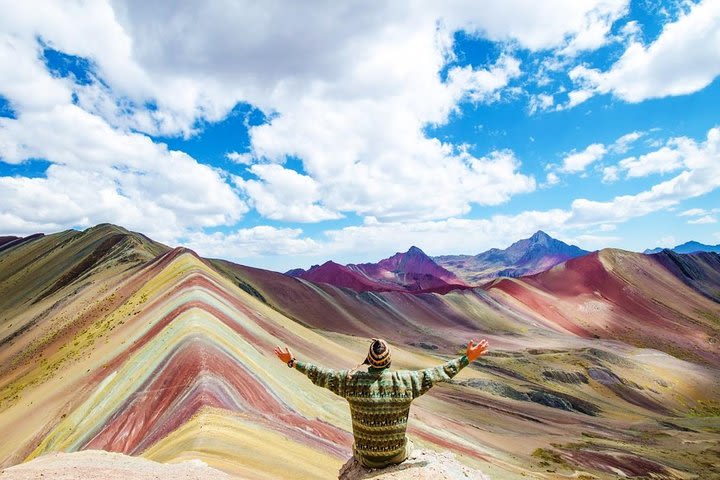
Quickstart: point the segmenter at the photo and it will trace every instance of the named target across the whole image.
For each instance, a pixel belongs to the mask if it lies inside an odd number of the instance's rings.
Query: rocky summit
[[[528,238],[517,241],[505,249],[494,248],[475,255],[444,255],[433,258],[439,265],[451,271],[471,284],[479,284],[496,277],[518,277],[535,274],[546,270],[567,260],[585,255],[589,252],[573,245],[569,245],[548,235],[541,230]]]

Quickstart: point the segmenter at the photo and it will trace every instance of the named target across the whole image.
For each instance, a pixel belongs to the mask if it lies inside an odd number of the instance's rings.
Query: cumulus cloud
[[[603,168],[604,181],[609,182],[617,180],[620,173],[624,173],[627,178],[635,178],[648,176],[654,174],[666,174],[690,166],[688,163],[709,153],[700,146],[693,140],[686,137],[677,137],[670,139],[658,149],[636,157],[629,157],[621,160],[617,165]],[[620,144],[620,140],[627,136],[623,136],[614,145]],[[716,129],[712,129],[708,135],[712,135]]]
[[[552,95],[542,94],[534,95],[532,96],[529,103],[529,111],[530,115],[532,115],[539,111],[544,111],[550,109],[554,104],[554,98]]]
[[[607,151],[605,145],[598,143],[590,145],[584,150],[580,152],[575,152],[568,155],[564,158],[560,171],[566,173],[576,173],[584,171],[589,165],[603,158]]]
[[[486,2],[480,9],[473,1],[446,2],[441,9],[443,17],[461,24],[465,23],[469,31],[475,30],[492,40],[517,42],[522,46],[531,50],[559,49],[567,55],[598,48],[608,41],[607,33],[613,22],[624,15],[627,10],[628,0],[611,0],[579,2],[570,0],[550,0],[543,2],[525,2],[521,0],[508,0],[501,2]]]
[[[560,180],[557,174],[553,172],[549,172],[548,174],[547,172],[545,186],[552,186],[557,184],[561,181]]]
[[[504,53],[490,69],[477,69],[470,66],[454,67],[448,71],[448,83],[451,90],[451,98],[456,99],[465,97],[474,102],[497,100],[499,96],[499,90],[507,85],[511,79],[520,75],[520,60]]]
[[[31,158],[44,158],[52,162],[44,177],[35,178],[13,177],[0,177],[0,195],[4,200],[0,210],[11,221],[2,225],[7,229],[24,235],[52,226],[50,230],[76,225],[83,226],[109,221],[142,231],[162,241],[170,240],[187,229],[217,226],[235,222],[247,211],[247,207],[218,171],[199,163],[183,152],[168,150],[165,145],[155,143],[147,136],[116,131],[100,118],[72,104],[58,105],[48,112],[25,113],[17,119],[0,118],[0,158],[9,163],[18,163]]]
[[[594,93],[592,90],[584,88],[568,91],[568,102],[564,104],[559,104],[556,109],[559,111],[572,108],[583,103],[593,97]]]
[[[603,183],[611,183],[616,181],[619,179],[618,172],[618,167],[614,166],[607,166],[609,167],[604,167],[602,171],[603,175],[602,179]]]
[[[685,137],[672,139],[671,143],[676,144],[681,155],[683,171],[673,178],[655,185],[650,189],[634,195],[619,196],[610,201],[603,202],[584,199],[578,199],[572,202],[572,215],[568,221],[574,224],[587,224],[620,222],[655,211],[676,205],[683,200],[700,196],[720,187],[720,127],[714,127],[708,131],[706,140],[700,143]]]
[[[720,44],[720,3],[715,0],[704,0],[692,6],[687,13],[680,16],[676,21],[666,24],[657,39],[646,46],[633,37],[622,56],[605,72],[582,65],[575,67],[570,73],[570,78],[578,84],[584,92],[599,93],[610,93],[619,98],[629,102],[639,102],[647,99],[688,94],[698,91],[710,84],[720,73],[720,49],[706,46]]]
[[[444,144],[426,135],[425,126],[445,124],[461,102],[496,102],[523,71],[517,58],[506,52],[487,65],[452,66],[443,82],[439,72],[454,58],[452,33],[460,30],[533,50],[564,49],[566,54],[596,48],[605,42],[609,26],[626,12],[628,0],[592,1],[552,0],[549,5],[510,1],[482,7],[463,2],[432,5],[398,2],[383,3],[372,8],[343,2],[309,6],[277,1],[222,3],[175,2],[171,5],[119,0],[115,2],[72,3],[62,7],[51,1],[11,8],[0,22],[21,46],[32,51],[37,37],[59,51],[88,59],[96,82],[71,88],[79,106],[118,129],[157,135],[193,135],[201,123],[222,120],[238,102],[248,102],[269,115],[269,123],[251,128],[251,153],[227,157],[245,165],[253,158],[281,164],[291,155],[303,161],[304,175],[315,183],[317,195],[305,220],[337,217],[348,210],[389,219],[413,215],[438,218],[467,212],[472,202],[490,206],[536,187],[533,179],[521,173],[519,161],[499,152],[458,155],[456,145]],[[282,208],[290,212],[293,206],[282,202],[297,198],[277,191],[260,175],[241,187],[272,218],[280,218]],[[6,89],[9,98],[22,97],[29,101],[44,101]],[[68,90],[41,89],[49,95],[68,95]],[[401,190],[414,190],[414,195],[391,195]],[[538,96],[541,105],[547,106],[551,99]],[[24,82],[8,80],[17,88]]]
[[[257,180],[245,180],[239,177],[235,177],[236,184],[246,193],[252,204],[260,214],[268,219],[300,222],[315,222],[324,220],[341,218],[340,214],[331,211],[319,204],[320,194],[318,183],[310,177],[276,164],[257,164],[250,167],[249,171],[256,176]]]
[[[619,168],[626,172],[627,177],[643,177],[655,173],[666,173],[674,171],[682,167],[682,162],[683,154],[680,150],[671,148],[666,146],[660,149],[638,157],[631,157],[624,159],[619,162]]]
[[[253,158],[251,154],[247,153],[239,153],[234,151],[226,154],[225,157],[229,160],[236,163],[244,165],[249,165],[253,162]]]
[[[193,232],[182,238],[184,244],[206,257],[244,259],[265,256],[303,255],[311,252],[316,253],[320,246],[315,240],[302,237],[302,229],[278,228],[270,226],[257,226],[250,228],[240,228],[227,233],[219,232],[210,233],[198,232]]]
[[[645,132],[633,131],[618,138],[611,144],[607,145],[600,143],[590,144],[585,150],[578,152],[573,152],[564,158],[561,166],[552,166],[560,173],[577,173],[585,171],[587,167],[602,160],[608,154],[626,153],[634,143],[645,134]],[[629,172],[632,170],[634,176],[640,176],[641,172],[645,171],[649,172],[660,167],[654,164],[655,157],[659,157],[663,154],[651,154],[649,158],[645,156],[639,158],[631,157],[620,162],[621,165],[602,167],[603,183],[611,183],[618,180],[620,171],[624,170]],[[663,171],[670,171],[668,164]]]

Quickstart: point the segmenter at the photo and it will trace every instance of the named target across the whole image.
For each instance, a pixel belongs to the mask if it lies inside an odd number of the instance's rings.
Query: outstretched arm
[[[449,361],[442,365],[412,373],[418,375],[413,380],[413,397],[417,397],[427,392],[435,383],[450,381],[459,371],[470,363],[486,353],[489,345],[486,339],[480,341],[473,339],[467,344],[466,354],[456,359]]]
[[[289,366],[305,374],[314,384],[327,389],[340,396],[344,396],[346,377],[345,372],[340,372],[330,369],[313,365],[309,363],[297,361],[287,347],[283,348],[277,346],[274,351],[277,357]]]

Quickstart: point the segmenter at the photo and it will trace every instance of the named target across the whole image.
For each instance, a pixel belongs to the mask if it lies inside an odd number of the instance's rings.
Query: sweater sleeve
[[[413,398],[419,397],[428,391],[436,383],[449,381],[463,368],[470,364],[466,355],[460,357],[449,361],[444,364],[419,371],[413,373],[417,375],[413,382]]]
[[[303,373],[316,385],[327,389],[344,398],[346,381],[347,371],[338,371],[314,365],[307,362],[295,361],[295,369]]]

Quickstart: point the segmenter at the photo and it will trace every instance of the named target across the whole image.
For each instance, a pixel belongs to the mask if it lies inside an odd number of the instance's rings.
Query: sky
[[[504,248],[540,229],[557,238],[589,250],[611,247],[637,251],[695,241],[720,244],[720,1],[568,0],[482,2],[470,1],[233,1],[193,2],[0,0],[0,235],[30,235],[112,222],[172,246],[185,245],[202,255],[280,271],[334,260],[342,263],[376,261],[415,245],[430,255],[476,254],[493,247]]]

